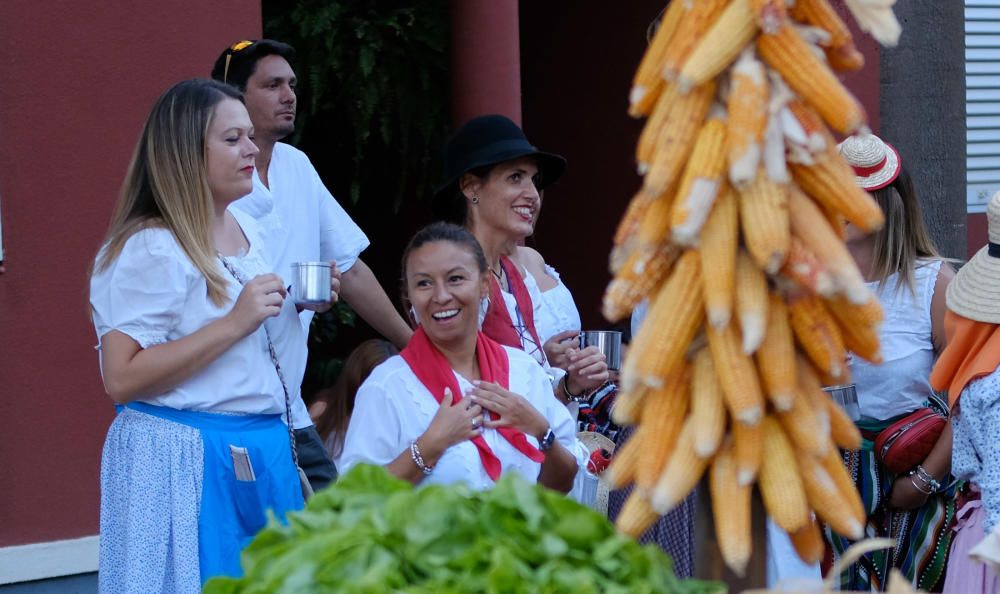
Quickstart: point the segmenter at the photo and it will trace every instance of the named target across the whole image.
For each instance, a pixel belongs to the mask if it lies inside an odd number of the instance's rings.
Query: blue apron
[[[202,583],[214,576],[241,577],[240,552],[267,523],[266,510],[272,510],[276,517],[283,521],[286,512],[303,508],[304,504],[298,474],[292,460],[288,429],[278,414],[233,415],[175,409],[138,402],[125,405],[131,409],[199,430],[204,446],[204,468],[198,525],[200,574]],[[238,480],[230,445],[246,449],[255,480]]]

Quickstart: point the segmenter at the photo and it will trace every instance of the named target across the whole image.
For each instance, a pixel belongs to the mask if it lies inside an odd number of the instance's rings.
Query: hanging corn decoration
[[[844,246],[844,221],[870,232],[884,224],[880,208],[855,182],[852,171],[837,150],[834,134],[866,132],[864,110],[835,72],[860,68],[864,61],[845,22],[826,0],[672,0],[633,80],[629,114],[647,118],[635,153],[643,183],[618,227],[611,256],[613,279],[604,296],[603,313],[611,322],[625,318],[642,299],[650,303],[649,313],[625,361],[614,419],[638,427],[605,476],[614,486],[637,485],[617,522],[620,531],[636,536],[681,500],[707,475],[721,554],[732,571],[742,575],[750,556],[750,492],[756,482],[768,514],[788,533],[801,558],[813,564],[822,555],[821,523],[850,538],[860,538],[865,519],[859,497],[838,451],[860,447],[861,433],[821,386],[848,381],[847,353],[878,363],[882,357],[877,333],[884,314]],[[882,43],[894,44],[900,35],[891,0],[846,0],[858,25]]]

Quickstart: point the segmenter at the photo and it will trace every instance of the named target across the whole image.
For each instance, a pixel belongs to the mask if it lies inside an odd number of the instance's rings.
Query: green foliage
[[[296,142],[312,156],[314,147],[329,152],[329,163],[339,165],[350,164],[350,171],[332,172],[349,180],[351,201],[389,198],[394,210],[398,210],[403,195],[424,196],[440,172],[439,155],[447,128],[448,62],[447,45],[449,34],[448,0],[274,0],[264,3],[265,35],[291,44],[298,50],[295,65],[300,84]]]
[[[511,475],[502,478],[493,490],[475,492],[462,485],[434,485],[418,489],[390,476],[382,467],[361,465],[351,470],[334,485],[312,497],[304,511],[289,514],[286,525],[273,519],[242,553],[243,579],[217,578],[206,583],[205,594],[268,594],[300,592],[385,593],[611,593],[723,593],[722,584],[678,579],[673,573],[671,560],[659,549],[618,535],[604,517],[566,497]]]

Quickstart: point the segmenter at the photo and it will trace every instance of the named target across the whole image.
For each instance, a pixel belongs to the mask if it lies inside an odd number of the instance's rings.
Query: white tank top
[[[884,361],[882,365],[875,365],[854,356],[850,366],[853,380],[856,384],[861,415],[868,419],[884,420],[913,411],[923,406],[934,392],[929,383],[929,377],[935,361],[932,337],[931,306],[936,280],[942,261],[918,260],[914,273],[914,291],[910,291],[898,274],[891,275],[879,290],[877,281],[866,284],[876,294],[885,312],[885,319],[879,333]]]

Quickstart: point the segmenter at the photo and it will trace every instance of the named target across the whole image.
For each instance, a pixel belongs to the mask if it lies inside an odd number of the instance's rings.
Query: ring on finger
[[[480,427],[481,419],[478,417],[472,419],[472,429],[475,430],[479,428]]]

